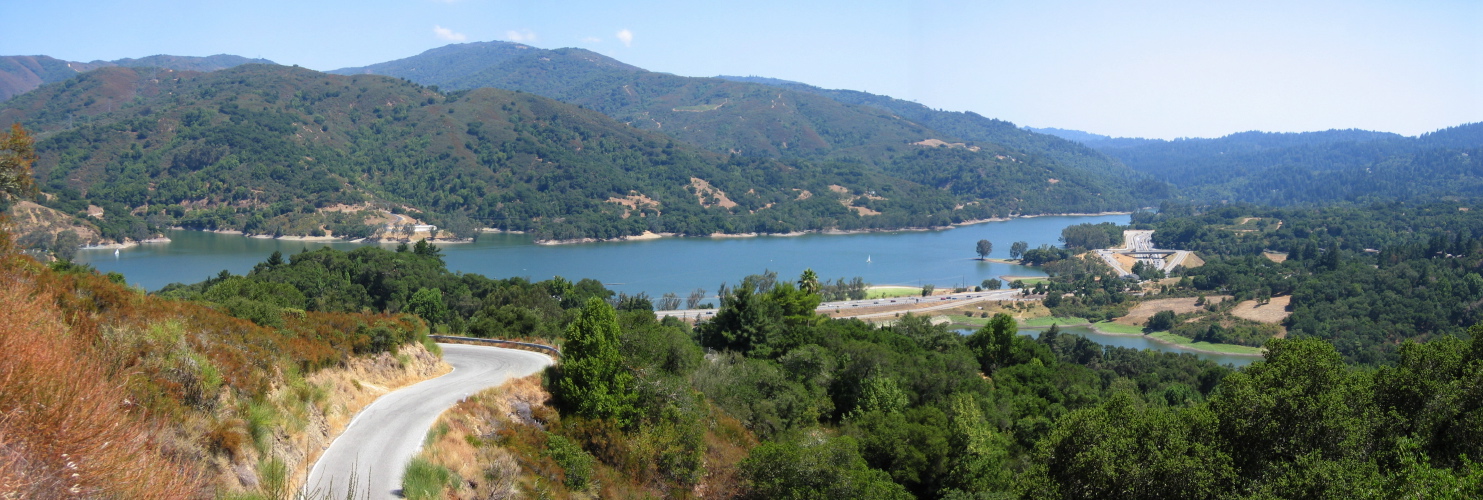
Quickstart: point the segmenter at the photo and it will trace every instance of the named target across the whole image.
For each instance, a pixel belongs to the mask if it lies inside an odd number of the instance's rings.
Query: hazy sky
[[[1081,2],[1037,1],[678,1],[606,2],[462,0],[250,1],[0,1],[0,55],[42,55],[85,61],[161,54],[189,55],[234,54],[323,70],[363,65],[410,56],[437,46],[465,41],[514,40],[545,48],[585,47],[640,67],[687,76],[758,75],[888,95],[947,110],[967,110],[1029,126],[1070,128],[1117,136],[1210,137],[1246,130],[1291,131],[1358,128],[1414,134],[1483,119],[1483,1],[1135,1]]]

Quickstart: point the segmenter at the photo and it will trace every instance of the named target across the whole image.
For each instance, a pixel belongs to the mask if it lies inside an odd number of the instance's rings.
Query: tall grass
[[[425,337],[427,327],[413,317],[387,314],[310,312],[286,315],[282,329],[265,328],[200,303],[162,299],[116,283],[82,266],[47,266],[13,252],[6,233],[0,229],[0,498],[197,498],[211,495],[212,486],[234,485],[231,467],[258,467],[248,446],[263,454],[273,448],[277,430],[303,430],[317,407],[324,414],[330,390],[306,381],[304,375],[342,363],[350,357],[390,351]],[[225,484],[210,485],[207,478],[221,479]],[[271,397],[275,387],[289,389]]]
[[[155,430],[142,416],[142,408],[109,374],[105,366],[91,355],[52,305],[9,276],[0,276],[0,341],[0,425],[0,483],[23,498],[97,497],[120,498],[184,498],[198,496],[203,486],[199,469],[167,458],[151,440]]]
[[[402,492],[404,497],[410,500],[429,500],[441,498],[446,487],[458,482],[451,471],[444,467],[437,465],[422,457],[416,457],[408,464],[404,472],[402,483]]]

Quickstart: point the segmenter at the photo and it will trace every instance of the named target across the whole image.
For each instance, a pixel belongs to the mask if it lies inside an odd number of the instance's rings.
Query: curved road
[[[455,368],[451,373],[386,394],[361,411],[318,460],[310,472],[304,491],[316,498],[345,498],[352,470],[356,478],[356,498],[398,498],[404,467],[420,448],[428,431],[441,413],[464,398],[486,388],[499,385],[507,380],[536,373],[553,363],[551,357],[533,352],[472,345],[440,344],[443,350],[443,359]]]

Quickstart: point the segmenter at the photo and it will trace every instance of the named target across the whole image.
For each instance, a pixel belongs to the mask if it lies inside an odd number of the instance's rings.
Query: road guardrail
[[[450,340],[470,342],[486,343],[500,345],[514,345],[545,350],[550,352],[559,358],[562,356],[560,351],[557,347],[542,344],[482,338],[438,335],[430,335],[427,337],[437,340]]]

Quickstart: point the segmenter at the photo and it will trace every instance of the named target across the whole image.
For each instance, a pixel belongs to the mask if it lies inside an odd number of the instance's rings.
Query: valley
[[[588,4],[561,6],[442,1],[415,4],[133,6],[28,4],[0,9],[7,50],[0,63],[0,405],[0,498],[298,499],[671,498],[1071,499],[1483,498],[1483,131],[1472,73],[1470,10],[1449,4],[1328,8],[1249,5],[852,5]],[[218,56],[139,55],[184,47]]]

